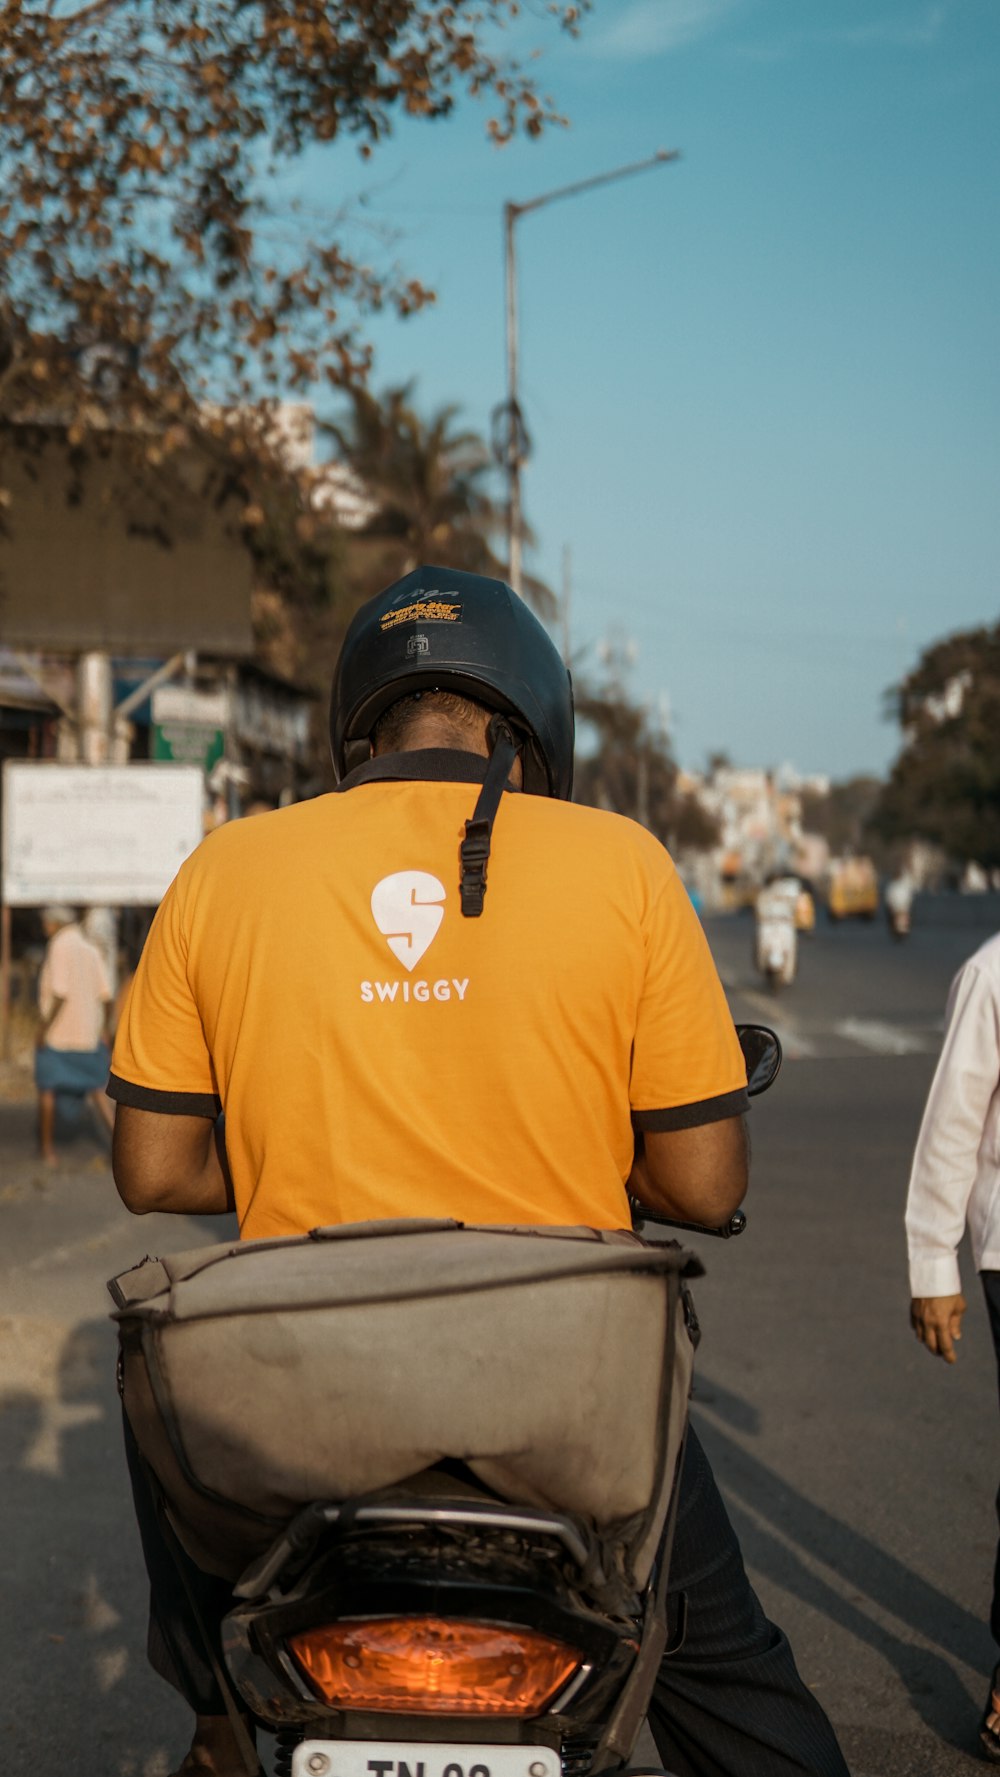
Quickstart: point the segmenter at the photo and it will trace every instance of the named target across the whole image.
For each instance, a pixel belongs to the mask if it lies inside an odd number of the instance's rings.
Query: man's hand
[[[966,1299],[960,1294],[911,1299],[910,1322],[917,1337],[931,1353],[941,1357],[950,1364],[956,1363],[955,1342],[961,1339],[961,1321],[967,1307]]]

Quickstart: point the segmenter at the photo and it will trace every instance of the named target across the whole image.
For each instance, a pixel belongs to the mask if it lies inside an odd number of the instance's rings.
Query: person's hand
[[[910,1322],[917,1337],[929,1350],[951,1364],[956,1362],[957,1355],[953,1344],[961,1339],[961,1320],[968,1306],[963,1295],[955,1294],[943,1296],[911,1299]]]

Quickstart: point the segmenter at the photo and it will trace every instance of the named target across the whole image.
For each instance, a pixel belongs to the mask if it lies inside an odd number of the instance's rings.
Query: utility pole
[[[102,651],[89,651],[80,655],[77,664],[77,755],[81,763],[89,765],[102,765],[110,763],[113,713],[113,677],[110,657]]]
[[[562,594],[560,604],[560,618],[563,660],[568,669],[571,662],[571,549],[568,543],[563,548]]]
[[[530,443],[519,402],[519,339],[515,226],[520,217],[560,200],[576,196],[606,184],[680,159],[679,151],[658,150],[652,157],[556,189],[522,203],[508,201],[504,204],[505,290],[507,381],[507,400],[495,415],[497,448],[505,467],[507,482],[507,526],[508,564],[511,586],[520,595],[522,591],[522,519],[521,468],[530,453]]]
[[[508,546],[508,565],[511,584],[518,596],[522,594],[522,548],[521,465],[529,453],[530,444],[525,431],[518,401],[518,368],[519,334],[518,329],[515,224],[519,211],[515,204],[509,202],[504,205],[506,344],[508,395],[507,407],[508,423],[506,445],[506,462],[508,486],[507,526]]]
[[[648,829],[650,824],[649,786],[649,760],[648,743],[644,735],[639,738],[636,763],[636,821],[642,826]]]
[[[77,662],[76,754],[80,762],[89,766],[109,765],[112,756],[114,715],[112,662],[107,652],[92,650],[80,655]],[[87,935],[102,954],[113,998],[118,984],[117,953],[118,924],[116,908],[95,905],[88,908],[83,922]]]
[[[78,657],[76,669],[76,705],[70,737],[74,759],[88,766],[123,765],[129,762],[131,730],[129,715],[157,686],[173,677],[194,657],[178,652],[146,678],[116,709],[112,663],[107,651],[89,649]],[[83,923],[88,936],[101,952],[114,994],[117,984],[118,962],[118,909],[95,904],[87,909]]]

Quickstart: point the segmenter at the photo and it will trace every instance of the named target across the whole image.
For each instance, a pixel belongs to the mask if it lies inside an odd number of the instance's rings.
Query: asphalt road
[[[697,1241],[709,1273],[697,1288],[703,1331],[694,1410],[766,1606],[790,1633],[803,1674],[835,1721],[854,1777],[953,1777],[975,1768],[975,1727],[994,1654],[986,1623],[995,1537],[996,1379],[983,1308],[968,1266],[970,1312],[959,1364],[951,1369],[928,1357],[910,1335],[901,1215],[910,1153],[939,1038],[944,996],[954,967],[1000,920],[991,908],[931,909],[906,946],[893,947],[881,925],[821,928],[803,946],[798,982],[775,1000],[754,980],[749,919],[714,922],[708,930],[737,1016],[777,1024],[788,1056],[778,1084],[752,1111],[754,1158],[747,1232],[736,1242]],[[181,1218],[132,1219],[119,1207],[97,1133],[80,1132],[53,1173],[34,1161],[30,1107],[8,1073],[0,1103],[0,1586],[0,1771],[13,1777],[167,1777],[184,1748],[185,1709],[144,1665],[144,1586],[120,1450],[104,1279],[150,1252],[200,1245],[229,1229]]]
[[[695,1417],[723,1484],[754,1580],[770,1612],[789,1632],[803,1673],[836,1724],[852,1772],[878,1777],[952,1777],[974,1768],[977,1723],[995,1653],[986,1627],[996,1532],[996,1376],[984,1309],[967,1257],[964,1264],[970,1307],[959,1364],[951,1368],[927,1355],[910,1333],[902,1215],[911,1151],[939,1045],[944,999],[953,970],[986,935],[993,910],[958,905],[951,924],[917,924],[908,943],[894,947],[882,925],[820,926],[802,946],[798,981],[773,997],[753,977],[749,919],[713,925],[710,934],[736,1017],[760,1018],[780,1029],[788,1059],[776,1084],[752,1109],[753,1167],[747,1230],[737,1241],[696,1243],[710,1273],[697,1290],[704,1337],[699,1356]]]

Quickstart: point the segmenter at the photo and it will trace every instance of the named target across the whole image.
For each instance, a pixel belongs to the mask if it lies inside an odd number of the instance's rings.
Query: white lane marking
[[[878,1054],[900,1056],[927,1052],[933,1045],[922,1035],[882,1021],[857,1018],[852,1017],[838,1022],[834,1027],[835,1034]]]
[[[791,1016],[780,1006],[775,997],[742,986],[730,979],[726,984],[729,991],[736,994],[775,1031],[781,1042],[785,1058],[789,1060],[830,1058],[824,1039],[838,1038],[880,1055],[899,1056],[932,1053],[940,1046],[940,1030],[932,1027],[918,1028],[896,1025],[888,1021],[851,1016],[828,1025],[816,1027],[806,1036]]]
[[[778,1008],[774,996],[735,986],[734,991],[738,992],[741,999],[746,1001],[763,1014],[770,1014],[770,1021],[773,1027],[774,1016]],[[783,1021],[790,1027],[793,1021],[787,1018]]]
[[[122,1232],[121,1224],[116,1221],[103,1229],[70,1243],[50,1249],[21,1264],[9,1267],[10,1271],[21,1270],[34,1272],[55,1265],[75,1260],[81,1254],[100,1251],[114,1241]]]
[[[813,1042],[802,1034],[793,1019],[784,1014],[779,1020],[776,1016],[776,1006],[774,998],[751,990],[739,989],[740,998],[746,1002],[761,1015],[762,1022],[774,1030],[780,1041],[784,1057],[790,1060],[813,1058],[818,1054]]]

